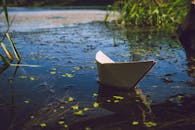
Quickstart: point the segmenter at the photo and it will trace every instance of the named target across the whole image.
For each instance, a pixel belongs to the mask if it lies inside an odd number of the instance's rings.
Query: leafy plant
[[[170,26],[174,26],[180,23],[184,16],[186,15],[187,11],[187,1],[179,0],[121,0],[114,3],[113,8],[112,8],[114,12],[118,12],[118,19],[115,23],[129,26],[131,25],[142,26],[153,26],[161,28],[164,27]]]

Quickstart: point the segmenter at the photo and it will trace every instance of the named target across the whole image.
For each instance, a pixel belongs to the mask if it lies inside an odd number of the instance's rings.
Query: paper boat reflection
[[[135,61],[127,63],[119,62],[117,63],[112,60],[101,51],[98,51],[96,54],[96,59],[98,71],[99,81],[102,84],[108,86],[116,87],[122,89],[131,89],[135,87],[136,85],[146,74],[152,68],[156,62],[154,61]]]

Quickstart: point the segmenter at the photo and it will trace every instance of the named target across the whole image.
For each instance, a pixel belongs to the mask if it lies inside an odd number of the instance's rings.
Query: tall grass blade
[[[9,28],[10,27],[10,23],[8,13],[7,4],[6,0],[3,0],[3,9],[6,19],[8,27]]]
[[[4,72],[10,65],[10,63],[5,59],[3,55],[0,54],[1,59],[3,60],[5,64],[4,65],[0,67],[0,73]]]
[[[14,58],[6,46],[3,42],[0,42],[0,44],[6,54],[11,61],[15,60],[14,59]]]
[[[12,39],[9,34],[10,33],[6,33],[6,36],[8,39],[14,52],[15,56],[18,61],[21,61],[21,57],[20,56],[14,43]]]
[[[10,65],[10,64],[3,55],[0,54],[0,56],[3,62],[6,64]]]
[[[10,66],[14,66],[19,67],[17,66],[26,67],[30,67],[34,68],[41,67],[40,65],[35,65],[23,64],[10,64]]]

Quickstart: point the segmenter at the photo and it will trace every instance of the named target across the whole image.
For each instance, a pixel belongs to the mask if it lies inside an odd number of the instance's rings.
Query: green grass
[[[112,5],[112,9],[113,11],[118,13],[118,20],[115,22],[118,24],[128,26],[134,25],[139,26],[151,26],[159,28],[165,28],[173,26],[178,26],[176,25],[180,24],[184,17],[187,13],[188,9],[188,2],[183,0],[134,0],[121,0]],[[104,19],[107,20],[107,19],[108,18]]]

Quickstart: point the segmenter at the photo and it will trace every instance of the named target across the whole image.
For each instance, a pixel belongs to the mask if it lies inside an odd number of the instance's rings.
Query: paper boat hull
[[[153,61],[133,62],[127,63],[113,63],[115,62],[109,63],[105,63],[99,62],[102,60],[98,60],[98,56],[96,54],[96,59],[98,72],[99,80],[100,83],[107,86],[116,87],[122,89],[131,89],[135,87],[136,85],[145,75],[153,66],[156,63]],[[101,56],[100,54],[99,56]]]

